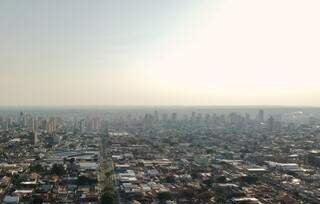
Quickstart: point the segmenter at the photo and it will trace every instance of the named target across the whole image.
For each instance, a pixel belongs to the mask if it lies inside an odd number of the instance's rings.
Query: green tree
[[[53,164],[51,171],[51,174],[54,175],[62,176],[63,175],[66,173],[64,166],[61,164],[55,164],[57,163]]]
[[[97,179],[93,178],[91,178],[84,176],[79,176],[78,179],[77,183],[79,184],[77,185],[93,185],[97,183]]]
[[[162,191],[164,192],[159,192],[158,194],[158,198],[160,202],[161,203],[165,203],[165,201],[170,200],[174,199],[173,198],[172,194],[171,193],[167,191]]]
[[[103,193],[101,197],[101,204],[114,204],[115,202],[114,198],[114,194],[112,194],[105,192],[107,193]]]
[[[39,164],[34,164],[36,165],[31,165],[30,167],[30,171],[33,172],[40,173],[44,171],[44,168]]]
[[[220,177],[216,178],[216,182],[219,183],[226,183],[227,181],[226,177],[224,176],[218,176]]]
[[[115,203],[115,190],[114,186],[110,185],[106,185],[103,190],[103,192],[101,198],[101,203],[104,204],[111,204]]]
[[[109,179],[112,175],[112,171],[107,171],[105,174],[105,176]]]

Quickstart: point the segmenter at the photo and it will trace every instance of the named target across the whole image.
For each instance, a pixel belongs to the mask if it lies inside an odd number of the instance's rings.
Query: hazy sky
[[[162,105],[305,105],[320,106],[320,0],[124,0],[0,0],[0,105]]]

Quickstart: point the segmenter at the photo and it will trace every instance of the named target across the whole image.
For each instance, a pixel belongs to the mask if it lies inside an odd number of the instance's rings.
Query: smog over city
[[[143,0],[71,0],[65,1],[51,0],[0,0],[0,203],[7,204],[236,204],[320,204],[320,134],[320,1],[314,0]]]

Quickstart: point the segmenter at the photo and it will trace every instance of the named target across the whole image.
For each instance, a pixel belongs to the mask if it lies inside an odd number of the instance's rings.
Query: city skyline
[[[0,0],[0,204],[45,204],[49,203],[82,204],[284,204],[320,203],[320,52],[320,0],[91,0]]]
[[[221,106],[251,105],[260,106],[320,106],[320,83],[318,79],[320,62],[318,58],[320,54],[320,30],[318,26],[320,15],[320,2],[313,0],[303,1],[299,0],[261,1],[254,0],[236,1],[181,0],[173,1],[152,1],[144,0],[137,2],[127,0],[115,1],[56,1],[28,1],[2,0],[0,4],[0,34],[2,41],[0,61],[0,89],[1,95],[0,106],[162,106]]]
[[[5,204],[34,203],[50,203],[143,204],[157,203],[188,204],[204,203],[208,204],[221,203],[231,204],[246,203],[260,204],[279,203],[297,204],[302,203],[319,203],[320,153],[319,148],[320,108],[267,108],[263,109],[251,108],[228,108],[223,109],[167,107],[157,110],[149,108],[92,110],[78,109],[77,111],[68,109],[34,109],[26,110],[12,109],[0,113],[0,139],[1,143],[0,154],[0,202]]]

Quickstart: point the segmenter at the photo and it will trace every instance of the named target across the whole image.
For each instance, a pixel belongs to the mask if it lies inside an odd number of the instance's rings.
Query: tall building
[[[159,122],[159,115],[157,110],[155,110],[154,115],[155,122]]]
[[[269,131],[273,131],[275,127],[275,121],[273,117],[271,116],[267,121],[267,128]]]
[[[151,128],[153,124],[153,116],[150,114],[145,114],[144,121],[144,125],[146,129]]]
[[[24,113],[22,112],[20,112],[19,116],[18,121],[21,126],[23,126],[24,117]]]
[[[200,113],[198,113],[196,119],[197,124],[198,123],[202,122],[202,114]]]
[[[38,136],[37,131],[33,131],[32,134],[33,132],[33,141],[34,145],[37,145],[39,143],[39,139]]]
[[[168,119],[168,114],[167,113],[163,113],[162,116],[162,121],[166,122]]]
[[[28,116],[27,121],[27,126],[28,130],[33,131],[36,129],[36,121],[34,117],[30,116]]]
[[[171,121],[177,121],[177,113],[173,112],[175,113],[172,113],[171,117]]]
[[[249,113],[245,113],[245,120],[248,121],[250,120],[250,116]]]
[[[48,123],[47,131],[49,134],[53,134],[56,130],[56,123],[55,118],[50,118],[50,119]]]
[[[190,120],[193,124],[196,120],[196,113],[194,112],[192,112],[190,119]]]
[[[79,121],[79,128],[81,133],[84,133],[86,130],[85,123],[85,119],[83,119]]]
[[[207,124],[210,120],[210,114],[206,113],[208,114],[205,114],[205,121]]]
[[[186,123],[187,122],[189,118],[187,114],[185,114],[183,115],[183,119]]]
[[[47,120],[46,119],[42,119],[41,122],[41,129],[43,130],[47,130]]]
[[[5,120],[4,122],[4,120],[2,116],[0,116],[0,128],[3,128]]]
[[[5,127],[2,129],[8,130],[11,126],[12,122],[11,118],[7,118],[5,121],[3,126]]]
[[[96,117],[95,118],[94,117],[92,121],[93,123],[93,130],[99,130],[101,126],[101,123],[100,118]]]
[[[263,110],[259,110],[257,117],[257,121],[259,122],[263,122],[264,120],[264,111]]]

